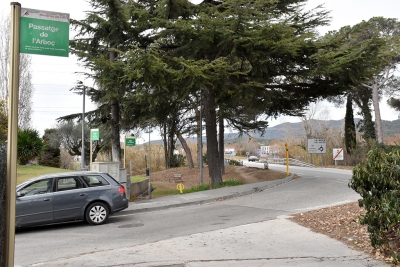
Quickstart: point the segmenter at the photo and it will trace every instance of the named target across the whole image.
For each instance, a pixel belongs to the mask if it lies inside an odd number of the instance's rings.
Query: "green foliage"
[[[39,136],[38,130],[28,129],[18,131],[17,152],[17,157],[21,165],[22,164],[27,164],[30,160],[34,159],[39,156],[43,153],[44,145],[45,147],[43,140]]]
[[[40,165],[58,168],[61,166],[60,153],[60,149],[58,148],[53,148],[47,145],[46,145],[42,155],[41,156],[38,162],[39,164]]]
[[[212,188],[213,189],[221,188],[226,187],[242,185],[243,183],[243,182],[236,180],[228,180],[223,182],[218,185],[213,185]],[[205,191],[210,189],[210,185],[206,184],[202,184],[204,185],[199,185],[191,188],[189,189],[184,189],[183,192],[184,194],[188,193],[192,193],[201,191]]]
[[[243,166],[243,162],[241,161],[233,160],[233,159],[229,161],[229,165],[236,166]]]
[[[203,155],[203,162],[204,164],[208,164],[208,155],[206,151]]]
[[[394,147],[390,148],[381,146],[382,147],[376,147],[369,151],[367,155],[367,159],[353,169],[353,175],[348,186],[361,195],[362,199],[359,200],[360,207],[364,207],[366,211],[365,215],[360,217],[360,223],[368,226],[371,242],[374,247],[381,247],[384,249],[391,249],[396,248],[398,239],[400,236],[399,232],[400,228],[400,147]]]
[[[345,144],[347,153],[351,155],[353,153],[356,146],[356,130],[355,126],[354,119],[352,104],[352,99],[351,95],[348,95],[347,98],[346,108],[345,121]]]
[[[173,154],[173,155],[170,162],[170,167],[172,168],[184,166],[185,164],[186,157],[184,155],[178,154]]]

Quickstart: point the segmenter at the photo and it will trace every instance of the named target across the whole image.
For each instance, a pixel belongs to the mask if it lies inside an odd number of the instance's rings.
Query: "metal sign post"
[[[123,168],[125,168],[126,160],[126,147],[131,146],[136,146],[136,140],[135,136],[125,136],[124,149],[124,157]]]
[[[18,121],[18,110],[19,88],[19,63],[20,55],[19,51],[20,33],[20,22],[21,4],[12,1],[11,6],[11,22],[10,45],[10,76],[9,89],[8,112],[8,125],[7,160],[6,187],[6,204],[5,237],[4,245],[5,251],[4,266],[14,266],[15,238],[15,227],[16,205],[16,191],[17,169],[17,143]]]
[[[92,169],[92,153],[93,145],[93,141],[98,141],[99,139],[99,129],[91,129],[90,140],[90,160],[89,167],[91,171]]]
[[[286,152],[286,175],[289,175],[290,174],[289,169],[289,154],[288,149],[288,145],[286,142],[285,146]]]

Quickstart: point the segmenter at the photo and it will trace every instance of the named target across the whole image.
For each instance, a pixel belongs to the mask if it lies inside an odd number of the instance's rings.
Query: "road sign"
[[[68,57],[69,55],[69,14],[47,11],[36,10],[34,9],[21,8],[20,29],[20,52],[23,53],[44,55]]]
[[[91,139],[92,141],[96,141],[99,140],[99,129],[91,129]]]
[[[259,151],[258,154],[261,155],[262,155],[262,151]]]
[[[334,148],[333,151],[333,160],[344,160],[344,155],[343,148]]]
[[[127,136],[125,140],[126,140],[126,146],[136,146],[136,138],[133,136]]]
[[[233,151],[229,151],[229,154],[232,155],[233,153]]]
[[[308,139],[308,153],[311,154],[325,154],[326,152],[326,139]]]
[[[250,153],[248,152],[246,152],[246,154],[248,157]]]

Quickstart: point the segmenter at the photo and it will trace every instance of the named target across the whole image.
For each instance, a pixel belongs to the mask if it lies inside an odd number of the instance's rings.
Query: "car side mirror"
[[[23,191],[18,191],[17,193],[16,191],[16,196],[17,198],[25,196],[25,192]]]

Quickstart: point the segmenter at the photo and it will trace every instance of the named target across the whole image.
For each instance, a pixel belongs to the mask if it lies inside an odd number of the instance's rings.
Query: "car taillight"
[[[125,193],[125,189],[124,186],[120,186],[118,189],[118,190],[120,194],[124,194]]]

